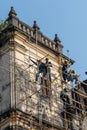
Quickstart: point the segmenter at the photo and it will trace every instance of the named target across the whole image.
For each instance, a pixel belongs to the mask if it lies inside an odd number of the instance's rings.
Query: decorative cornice
[[[62,54],[63,58],[64,56],[62,52],[63,45],[62,45],[60,40],[57,34],[55,34],[55,36],[54,40],[49,39],[49,38],[44,35],[43,34],[40,30],[39,26],[37,24],[35,20],[33,26],[34,27],[31,27],[18,19],[16,16],[17,15],[13,7],[11,7],[11,9],[9,13],[10,20],[8,17],[9,24],[7,25],[10,26],[14,26],[14,29],[19,31],[23,34],[29,37],[29,35],[34,42],[35,43],[36,43],[36,39],[39,44],[40,45],[44,47],[53,51],[53,53],[54,51],[56,55]],[[68,57],[65,56],[65,58],[69,59],[68,58]],[[73,62],[72,59],[71,61]]]

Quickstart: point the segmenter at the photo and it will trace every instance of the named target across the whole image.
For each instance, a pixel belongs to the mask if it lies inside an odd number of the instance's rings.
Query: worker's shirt
[[[47,73],[49,73],[50,75],[51,71],[50,67],[52,67],[52,63],[51,62],[47,62],[46,65],[47,69]]]

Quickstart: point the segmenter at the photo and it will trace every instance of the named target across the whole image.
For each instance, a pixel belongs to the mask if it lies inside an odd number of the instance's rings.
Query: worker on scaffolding
[[[44,64],[41,60],[37,60],[37,62],[36,62],[31,59],[31,60],[37,67],[36,81],[40,82],[39,83],[39,84],[43,84],[43,80],[47,77],[45,76],[48,76],[50,83],[51,81],[51,70],[52,64],[47,57],[45,60],[45,62]]]
[[[74,70],[70,70],[68,76],[68,81],[72,82],[71,83],[71,87],[73,87],[73,84],[75,76],[75,71]]]
[[[64,81],[68,80],[66,81],[72,81],[72,83],[74,79],[75,80],[77,81],[78,79],[78,75],[76,75],[75,70],[71,70],[71,68],[69,71],[70,64],[65,60],[62,65],[62,76]]]
[[[68,81],[72,82],[71,83],[71,88],[72,88],[79,84],[79,78],[78,80],[79,76],[79,75],[76,74],[75,70],[70,70],[68,76]]]
[[[65,87],[62,92],[61,90],[60,96],[60,100],[61,98],[63,102],[68,102],[66,103],[70,104],[69,97],[66,93],[67,93],[67,89]]]
[[[66,82],[68,75],[68,69],[69,65],[67,61],[65,60],[62,65],[62,73],[63,81]]]
[[[36,80],[37,82],[38,80],[39,84],[43,84],[43,79],[45,76],[47,72],[46,66],[45,65],[41,60],[37,60],[37,62],[36,62],[31,59],[31,60],[37,67]]]
[[[47,73],[50,83],[51,81],[51,70],[52,64],[47,57],[45,60],[46,71],[46,75]]]
[[[41,84],[43,84],[43,80],[46,75],[47,71],[45,64],[39,60],[38,61],[38,65],[36,66],[38,66],[37,70],[38,68],[36,76],[36,80],[37,82],[39,77],[41,81],[38,82]]]

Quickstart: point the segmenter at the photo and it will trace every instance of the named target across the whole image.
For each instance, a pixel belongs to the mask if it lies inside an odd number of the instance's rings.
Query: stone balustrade
[[[55,45],[56,43],[55,42],[49,39],[45,36],[39,31],[37,31],[37,41],[44,45],[48,47],[56,52],[58,52],[58,48],[57,50]],[[20,21],[18,25],[18,28],[24,32],[25,33],[29,35],[35,39],[36,37],[36,35],[34,33],[34,29],[25,24],[24,24]]]

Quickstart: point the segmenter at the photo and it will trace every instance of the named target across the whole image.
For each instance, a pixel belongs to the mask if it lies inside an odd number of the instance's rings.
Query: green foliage
[[[8,23],[8,21],[6,20],[0,20],[0,33],[7,27]]]

